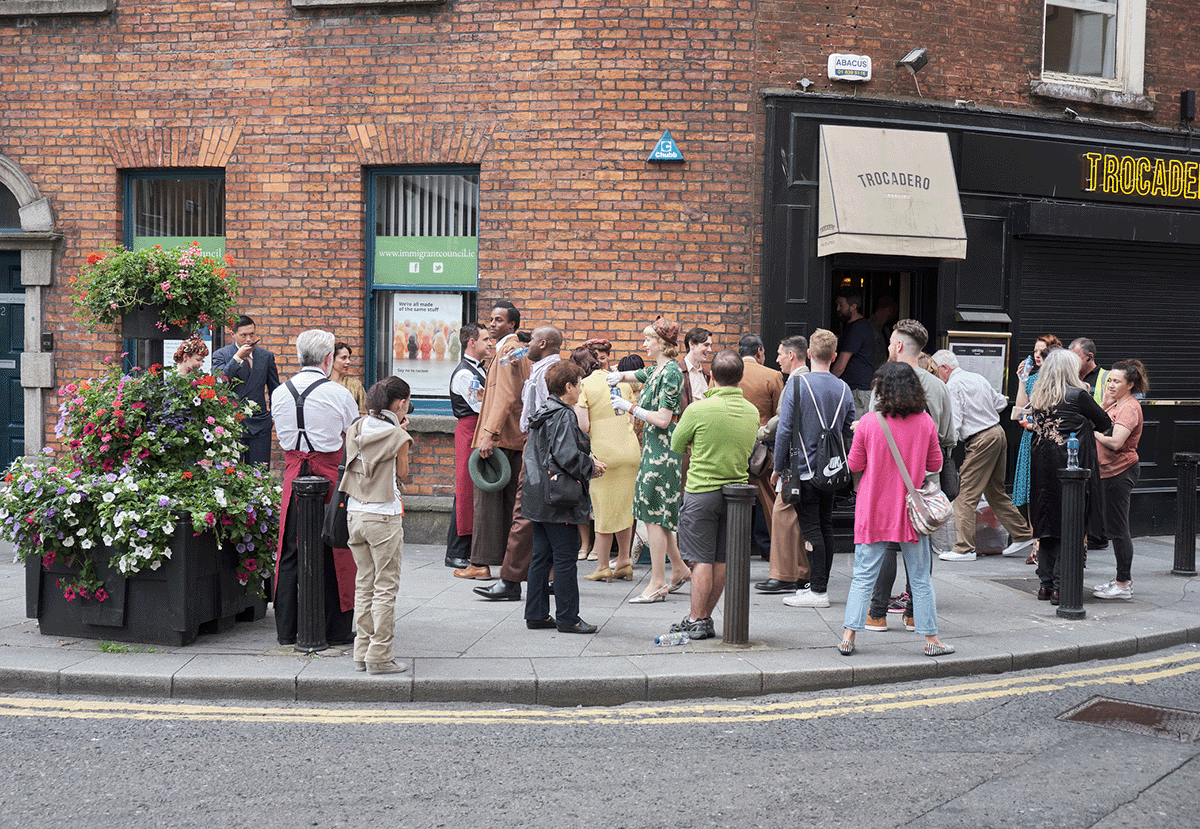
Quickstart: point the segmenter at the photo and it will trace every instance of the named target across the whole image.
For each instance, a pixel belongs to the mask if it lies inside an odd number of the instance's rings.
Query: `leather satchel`
[[[756,478],[761,477],[766,470],[770,468],[773,462],[772,453],[769,447],[763,441],[756,441],[752,452],[750,456],[748,468],[751,478]]]
[[[940,486],[941,490],[949,500],[953,501],[957,497],[960,490],[960,477],[958,467],[952,456],[952,448],[942,448],[943,465],[939,474]]]
[[[547,501],[550,506],[561,508],[572,508],[580,504],[585,497],[585,493],[583,484],[565,472],[555,460],[551,457],[547,472]]]
[[[341,490],[341,486],[345,473],[345,468],[344,464],[339,467],[339,479],[332,498],[326,503],[322,531],[322,538],[327,545],[336,549],[348,549],[349,532],[348,527],[348,505],[349,495]]]

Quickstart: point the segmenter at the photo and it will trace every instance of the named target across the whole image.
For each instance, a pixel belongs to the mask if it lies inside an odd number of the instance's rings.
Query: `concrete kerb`
[[[441,548],[410,546],[405,555],[406,608],[398,623],[397,658],[410,666],[405,673],[380,677],[354,672],[348,650],[334,649],[312,658],[274,647],[272,618],[185,647],[157,652],[100,652],[92,641],[63,641],[38,635],[34,621],[0,619],[0,691],[10,693],[75,694],[133,697],[375,703],[467,703],[562,706],[602,706],[703,697],[738,697],[844,688],[940,677],[960,677],[1136,655],[1200,639],[1200,581],[1169,575],[1170,545],[1140,543],[1134,602],[1087,602],[1088,618],[1075,623],[1056,618],[1050,605],[1032,600],[1010,584],[1030,572],[1013,566],[1014,559],[989,559],[934,568],[948,612],[943,634],[959,648],[954,655],[932,659],[924,656],[921,637],[903,631],[862,634],[855,655],[842,658],[834,647],[851,557],[835,560],[834,610],[819,613],[782,607],[779,597],[754,595],[750,648],[734,648],[709,640],[678,648],[656,648],[647,641],[686,608],[686,596],[675,596],[675,608],[626,605],[626,591],[580,579],[586,617],[602,625],[599,637],[574,637],[524,630],[519,603],[477,603],[468,593],[476,583],[454,579],[441,564]],[[0,576],[0,609],[23,612],[23,578],[17,565]],[[470,635],[438,635],[448,627]]]

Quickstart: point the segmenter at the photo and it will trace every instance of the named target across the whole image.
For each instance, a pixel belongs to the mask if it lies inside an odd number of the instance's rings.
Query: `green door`
[[[20,253],[15,251],[0,251],[0,430],[0,469],[7,468],[13,459],[24,454],[24,397],[20,379],[20,356],[23,350],[24,332],[24,292],[20,277]]]

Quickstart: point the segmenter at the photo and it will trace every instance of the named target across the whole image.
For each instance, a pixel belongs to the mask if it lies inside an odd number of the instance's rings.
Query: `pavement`
[[[582,578],[595,564],[580,562],[581,616],[601,629],[592,636],[525,629],[522,602],[491,602],[474,597],[470,588],[487,582],[454,579],[439,545],[406,546],[397,607],[396,654],[409,668],[402,674],[373,676],[354,671],[350,649],[336,647],[312,656],[276,646],[273,616],[177,647],[127,645],[40,635],[36,620],[25,618],[24,569],[20,563],[0,564],[0,693],[70,694],[148,698],[345,702],[464,702],[567,706],[774,694],[995,673],[1145,653],[1189,642],[1200,643],[1200,579],[1172,575],[1174,537],[1135,538],[1133,599],[1108,601],[1091,598],[1090,585],[1107,581],[1115,573],[1111,550],[1091,551],[1085,577],[1085,620],[1060,619],[1051,604],[1036,600],[1037,578],[1023,558],[982,557],[973,562],[935,562],[933,575],[941,638],[958,649],[952,656],[925,657],[922,636],[904,631],[899,614],[889,614],[889,631],[859,633],[857,652],[849,658],[838,654],[852,556],[836,555],[826,610],[784,607],[781,596],[750,592],[750,646],[727,646],[720,638],[671,647],[657,647],[652,640],[688,611],[688,587],[657,604],[628,605],[650,579],[648,566],[635,567],[634,581],[591,582]],[[767,579],[768,562],[752,561],[751,583]],[[723,605],[713,614],[721,636]]]

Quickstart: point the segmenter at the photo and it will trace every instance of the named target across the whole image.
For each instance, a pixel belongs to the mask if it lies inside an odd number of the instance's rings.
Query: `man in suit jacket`
[[[765,348],[761,338],[753,334],[745,334],[740,338],[738,349],[744,363],[744,373],[739,385],[746,400],[759,411],[760,427],[765,425],[777,412],[784,388],[784,378],[781,372],[765,366]],[[775,495],[774,488],[770,482],[770,469],[751,481],[758,489],[758,496],[753,513],[753,552],[763,558],[770,558],[770,525],[767,517],[773,513]]]
[[[266,349],[257,346],[258,341],[254,320],[247,316],[240,316],[233,329],[233,343],[216,350],[212,356],[212,369],[215,376],[224,376],[239,399],[253,401],[258,407],[254,413],[242,421],[243,429],[242,442],[245,448],[243,461],[257,463],[270,463],[272,417],[267,404],[268,397],[280,384],[274,355]]]

